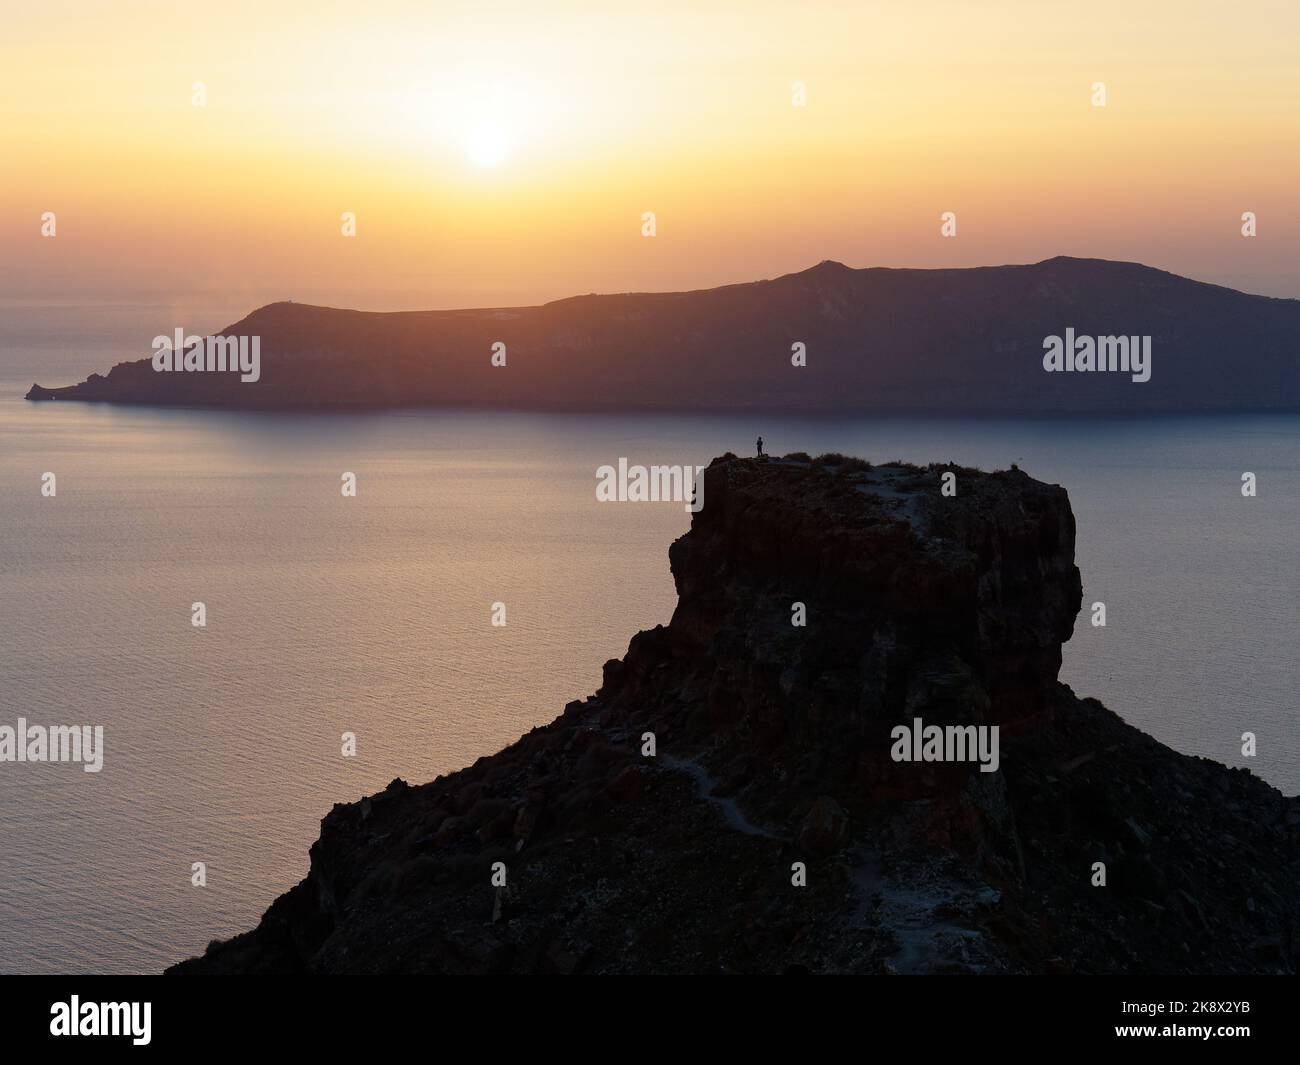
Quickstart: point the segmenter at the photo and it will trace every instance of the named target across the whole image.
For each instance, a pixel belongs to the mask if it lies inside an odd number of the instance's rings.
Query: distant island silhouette
[[[52,389],[34,383],[26,398],[255,409],[363,410],[420,407],[550,410],[864,412],[1123,414],[1300,409],[1300,301],[1247,294],[1134,263],[1058,257],[1035,264],[954,269],[851,268],[832,261],[774,279],[687,292],[576,296],[534,307],[380,313],[280,302],[261,307],[217,336],[261,338],[261,379],[242,384],[237,373],[157,373],[149,358],[122,363],[79,384]],[[1130,373],[1045,371],[1045,342],[1068,332],[1083,338],[1149,338],[1151,379],[1137,382]]]

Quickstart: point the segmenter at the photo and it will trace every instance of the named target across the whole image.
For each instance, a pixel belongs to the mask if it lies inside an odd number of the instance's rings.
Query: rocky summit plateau
[[[988,473],[956,466],[874,465],[840,456],[740,459],[726,454],[705,470],[705,505],[668,553],[679,599],[670,624],[634,635],[624,659],[607,662],[600,690],[498,753],[422,786],[395,780],[382,792],[333,809],[324,819],[306,878],[271,905],[257,927],[168,970],[189,973],[1294,973],[1300,961],[1300,798],[1287,798],[1248,772],[1175,752],[1057,680],[1062,651],[1082,604],[1073,515],[1065,488],[1041,483],[1019,470]],[[895,730],[918,721],[946,728],[998,728],[1000,756],[994,772],[973,761],[896,760]]]

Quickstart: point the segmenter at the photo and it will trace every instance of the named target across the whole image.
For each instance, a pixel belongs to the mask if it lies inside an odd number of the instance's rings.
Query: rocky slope
[[[421,787],[395,780],[384,792],[335,809],[324,819],[307,878],[272,905],[257,928],[173,968],[171,972],[901,972],[1294,972],[1300,962],[1300,799],[1288,799],[1250,774],[1173,752],[1056,680],[1081,600],[1068,494],[1015,470],[988,474],[958,467],[873,466],[835,456],[742,460],[724,455],[706,470],[705,506],[669,553],[680,600],[669,625],[635,635],[624,659],[607,663],[601,691],[499,753]],[[992,773],[971,762],[895,762],[890,729],[918,718],[929,724],[999,726],[1000,766]],[[940,494],[942,474],[956,474],[956,497]],[[506,886],[491,886],[493,863],[504,864]],[[805,604],[806,626],[792,625],[794,603]],[[1096,862],[1106,864],[1106,886],[1092,885]],[[793,884],[796,862],[806,868],[806,887]]]
[[[579,296],[535,307],[374,314],[283,302],[260,308],[219,335],[261,337],[261,378],[244,384],[231,372],[159,373],[147,359],[123,363],[68,388],[32,387],[27,398],[255,408],[357,409],[419,406],[569,409],[850,411],[1017,412],[1125,412],[1300,409],[1300,301],[1249,295],[1137,264],[1061,257],[1031,265],[939,270],[852,269],[834,261],[775,279],[694,292]],[[1048,373],[1043,370],[1044,340],[1071,328],[1080,336],[1151,336],[1151,379],[1140,384],[1124,373]],[[506,344],[507,365],[494,368],[490,355],[496,342]],[[806,344],[807,366],[791,366],[793,343]],[[193,332],[196,323],[168,322],[150,327],[170,335],[177,325]],[[141,336],[141,355],[153,338]]]

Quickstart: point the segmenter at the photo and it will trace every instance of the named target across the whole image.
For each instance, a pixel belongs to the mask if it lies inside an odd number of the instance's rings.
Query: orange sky
[[[252,305],[280,298],[377,308],[529,303],[581,292],[691,288],[781,274],[833,257],[854,265],[932,266],[1024,262],[1065,254],[1131,259],[1253,291],[1300,297],[1300,5],[1287,2],[1017,2],[540,4],[536,3],[127,2],[28,4],[7,12],[0,42],[0,283],[11,297],[93,299],[210,292]],[[941,212],[957,212],[957,237],[940,237]],[[1242,238],[1240,214],[1257,213],[1259,237]],[[57,212],[57,237],[40,236],[43,211]],[[357,237],[340,236],[342,212],[357,213]],[[642,212],[656,212],[657,236],[641,237]],[[1107,107],[1091,106],[1095,81],[1106,83]],[[792,107],[793,82],[806,84],[807,106]],[[206,84],[207,106],[192,106],[192,83]]]

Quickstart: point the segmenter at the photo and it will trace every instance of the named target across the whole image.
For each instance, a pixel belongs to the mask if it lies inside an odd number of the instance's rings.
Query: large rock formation
[[[260,337],[261,377],[246,384],[233,372],[155,372],[148,359],[121,363],[107,373],[61,389],[33,385],[27,398],[255,408],[345,409],[436,406],[553,409],[856,411],[1015,412],[1121,412],[1300,409],[1300,301],[1250,295],[1133,263],[1059,257],[1031,265],[931,270],[853,269],[833,261],[775,279],[690,292],[578,296],[535,307],[378,313],[279,302],[261,308],[221,332],[222,337]],[[1151,337],[1151,378],[1142,384],[1121,372],[1045,372],[1043,340],[1072,328],[1078,337]],[[497,341],[507,345],[508,366],[493,367],[490,356]],[[791,369],[793,343],[806,344],[807,366]]]
[[[990,474],[956,467],[875,466],[839,457],[740,460],[727,455],[707,468],[703,509],[669,553],[680,601],[669,625],[635,635],[624,660],[607,663],[601,691],[499,753],[419,788],[396,780],[383,793],[335,809],[324,819],[307,878],[272,905],[257,928],[172,969],[176,972],[721,972],[1295,972],[1300,904],[1300,799],[1288,799],[1249,773],[1175,753],[1057,681],[1061,652],[1081,603],[1068,495],[1015,470]],[[892,729],[920,718],[927,725],[998,726],[1000,763],[993,773],[970,761],[894,761]],[[506,887],[491,886],[493,863],[505,866]],[[941,495],[943,473],[955,474],[956,496]],[[1094,886],[1095,863],[1105,864],[1106,886]]]

